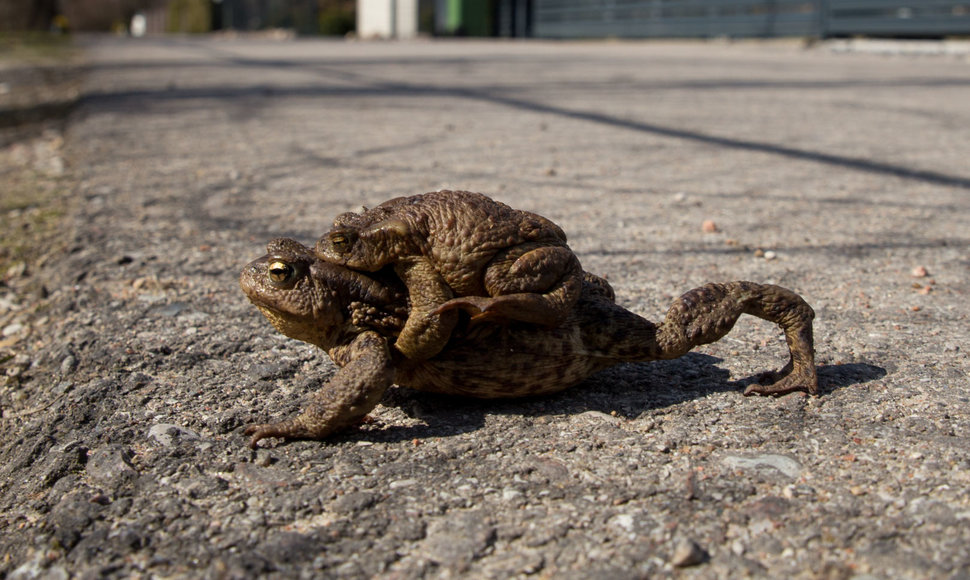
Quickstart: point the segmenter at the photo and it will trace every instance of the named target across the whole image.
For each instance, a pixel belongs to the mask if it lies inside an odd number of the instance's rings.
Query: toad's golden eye
[[[268,274],[271,281],[275,283],[285,283],[291,280],[295,272],[293,265],[280,261],[273,261],[268,268]]]
[[[348,235],[341,233],[334,233],[330,235],[330,242],[334,249],[334,250],[342,252],[349,250],[351,241]]]

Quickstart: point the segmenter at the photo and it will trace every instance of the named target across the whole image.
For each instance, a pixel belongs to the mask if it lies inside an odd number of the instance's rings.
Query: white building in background
[[[364,39],[379,38],[408,39],[418,35],[418,0],[357,0],[357,36]]]

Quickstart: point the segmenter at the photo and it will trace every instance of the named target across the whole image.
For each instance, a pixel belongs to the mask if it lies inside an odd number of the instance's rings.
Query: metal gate
[[[653,0],[534,0],[532,23],[533,36],[552,38],[603,37],[760,37],[797,36],[825,37],[855,35],[903,36],[920,37],[970,34],[970,0]]]

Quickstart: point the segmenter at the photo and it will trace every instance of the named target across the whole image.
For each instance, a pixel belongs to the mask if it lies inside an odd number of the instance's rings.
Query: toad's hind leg
[[[457,309],[464,309],[473,315],[473,320],[503,319],[520,321],[549,326],[555,326],[562,322],[578,299],[582,291],[584,275],[580,261],[567,246],[550,246],[537,243],[528,243],[516,246],[499,254],[485,269],[484,284],[488,296],[465,296],[449,300],[435,312],[439,313]]]
[[[780,371],[766,375],[772,383],[750,385],[745,391],[744,395],[779,395],[796,391],[817,394],[817,376],[814,361],[813,327],[814,311],[798,294],[778,286],[739,281],[721,284],[712,283],[687,292],[670,307],[663,323],[657,328],[656,341],[660,351],[658,358],[677,358],[697,346],[717,341],[729,332],[741,314],[749,314],[775,323],[784,331],[790,354],[790,360]]]

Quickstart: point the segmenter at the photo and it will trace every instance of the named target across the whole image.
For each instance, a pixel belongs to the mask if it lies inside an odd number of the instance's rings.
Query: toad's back
[[[562,229],[550,220],[531,212],[515,209],[479,193],[444,190],[390,200],[371,210],[375,220],[397,219],[407,224],[410,235],[417,239],[423,254],[433,262],[440,273],[461,294],[462,280],[477,278],[483,266],[503,250],[525,243],[560,246],[566,245],[566,236]]]

